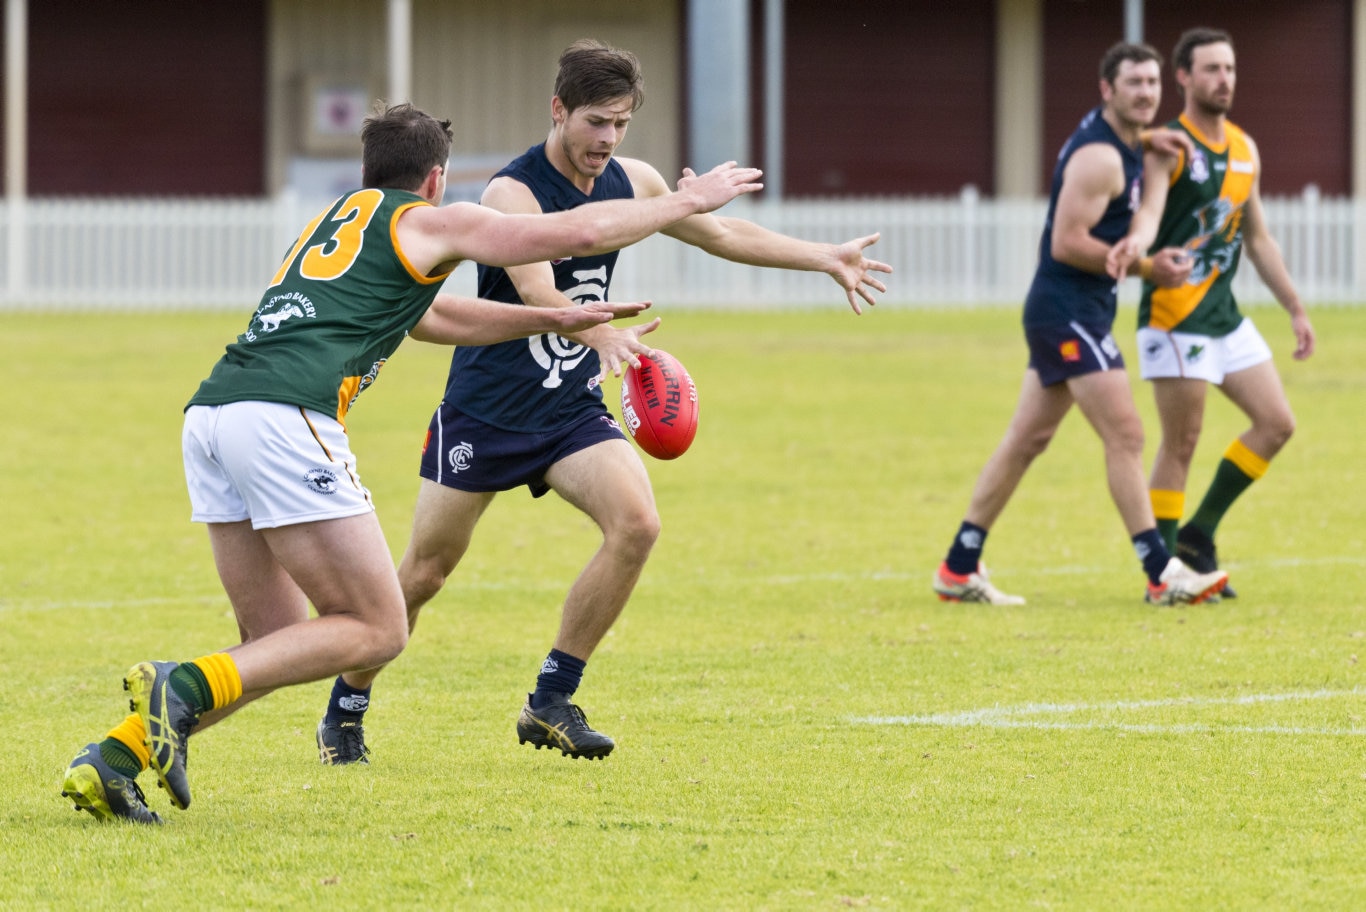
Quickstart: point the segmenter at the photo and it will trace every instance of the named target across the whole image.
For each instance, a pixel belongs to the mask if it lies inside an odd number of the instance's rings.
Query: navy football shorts
[[[1123,357],[1111,333],[1109,325],[1073,322],[1063,326],[1025,327],[1025,335],[1030,355],[1028,366],[1037,372],[1042,386],[1046,387],[1089,373],[1124,367]]]
[[[625,438],[615,419],[606,412],[588,416],[575,423],[546,432],[521,432],[504,430],[482,422],[442,402],[430,422],[419,468],[421,477],[455,489],[472,492],[501,492],[526,484],[535,498],[550,491],[544,475],[554,464],[572,454],[607,440]]]

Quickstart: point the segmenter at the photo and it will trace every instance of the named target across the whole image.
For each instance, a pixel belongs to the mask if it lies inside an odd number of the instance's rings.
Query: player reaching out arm
[[[444,396],[431,421],[411,539],[399,569],[411,625],[462,559],[479,519],[497,494],[524,486],[536,497],[552,490],[589,516],[601,530],[603,542],[563,599],[559,629],[515,725],[520,742],[557,748],[572,757],[603,757],[615,747],[612,738],[593,730],[570,699],[580,684],[586,663],[627,603],[661,527],[649,478],[640,458],[605,407],[599,382],[605,370],[616,372],[651,351],[641,338],[659,324],[657,320],[631,327],[596,326],[578,333],[455,350]],[[481,203],[510,217],[543,218],[601,200],[653,200],[669,196],[666,183],[653,166],[615,154],[643,97],[643,78],[635,55],[586,39],[564,51],[550,105],[551,127],[548,136],[498,173],[485,189]],[[833,246],[785,236],[744,220],[699,215],[662,227],[663,232],[714,255],[749,265],[825,272],[839,284],[855,314],[886,288],[878,277],[892,267],[864,256],[877,234]],[[484,297],[550,309],[607,299],[617,252],[503,267],[479,266],[479,294]],[[377,669],[339,676],[318,734],[320,757],[326,763],[362,762],[368,755],[361,724]]]
[[[61,793],[99,818],[160,823],[134,780],[149,764],[178,809],[191,803],[185,753],[190,735],[276,688],[382,664],[399,655],[409,636],[403,592],[368,491],[361,485],[345,424],[348,411],[408,334],[453,343],[497,341],[535,332],[579,329],[646,306],[600,302],[571,314],[437,295],[443,281],[460,260],[473,257],[504,264],[598,255],[761,187],[758,171],[728,163],[702,175],[685,174],[677,192],[655,199],[613,201],[550,215],[508,215],[468,203],[441,208],[452,136],[448,125],[405,103],[368,116],[362,132],[363,186],[339,198],[310,221],[267,285],[247,327],[216,364],[186,405],[181,445],[193,520],[205,523],[218,572],[242,633],[243,643],[185,662],[144,661],[132,666],[124,680],[134,711],[100,741],[87,744],[68,765]]]

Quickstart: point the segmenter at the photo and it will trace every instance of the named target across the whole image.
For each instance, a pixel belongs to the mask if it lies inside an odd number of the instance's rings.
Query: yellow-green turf
[[[189,522],[178,448],[181,406],[248,314],[0,314],[7,390],[0,454],[0,795],[0,909],[980,909],[1346,909],[1366,906],[1366,691],[1360,659],[1365,647],[1366,308],[1319,308],[1320,354],[1293,363],[1288,322],[1276,308],[1252,311],[1272,345],[1300,423],[1294,440],[1220,527],[1220,553],[1241,597],[1177,611],[1142,604],[1143,577],[1107,493],[1099,443],[1073,414],[992,532],[986,556],[1001,588],[1028,596],[1026,607],[961,606],[936,601],[928,584],[1013,406],[1025,359],[1016,306],[963,310],[876,309],[857,319],[836,303],[819,313],[669,313],[653,342],[679,356],[698,382],[702,418],[694,448],[673,463],[648,460],[664,525],[633,602],[592,660],[577,702],[619,745],[607,761],[578,762],[516,744],[513,721],[555,632],[561,595],[598,543],[591,523],[554,497],[499,496],[450,585],[425,611],[408,651],[378,680],[367,724],[371,766],[327,769],[317,762],[313,734],[330,686],[324,681],[276,693],[192,742],[193,807],[175,811],[147,773],[140,779],[163,828],[102,825],[58,797],[66,763],[127,713],[120,677],[137,660],[190,658],[233,643],[237,633],[200,528]],[[353,412],[350,434],[396,557],[407,541],[419,444],[446,377],[442,350],[407,342]],[[1192,476],[1191,507],[1242,419],[1214,397]],[[1148,457],[1157,443],[1149,390],[1132,380],[1149,430]],[[1132,310],[1124,309],[1118,339],[1133,365]]]

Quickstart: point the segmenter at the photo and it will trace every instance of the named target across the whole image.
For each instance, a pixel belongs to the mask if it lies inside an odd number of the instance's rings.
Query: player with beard
[[[981,560],[985,538],[1034,459],[1043,452],[1075,403],[1103,442],[1109,490],[1147,577],[1146,601],[1162,605],[1199,602],[1226,582],[1225,573],[1198,574],[1170,554],[1156,527],[1146,490],[1143,463],[1143,430],[1120,353],[1110,332],[1117,308],[1117,282],[1106,273],[1106,258],[1111,246],[1125,235],[1141,196],[1143,129],[1153,121],[1160,101],[1160,54],[1146,45],[1120,43],[1110,47],[1100,63],[1100,88],[1103,104],[1089,112],[1061,150],[1054,172],[1049,207],[1040,245],[1039,264],[1024,306],[1023,324],[1030,357],[1016,409],[1004,438],[977,479],[966,515],[943,562],[934,575],[932,587],[942,600],[1007,605],[1024,604],[1024,598],[999,591],[989,580]],[[1190,270],[1180,248],[1168,248],[1130,265],[1160,286],[1179,284]],[[1147,140],[1170,154],[1178,140],[1174,130],[1150,134]]]
[[[607,368],[616,375],[651,350],[640,338],[658,325],[658,320],[619,330],[543,336],[510,344],[457,348],[443,399],[432,420],[420,470],[422,476],[411,540],[398,568],[411,625],[463,558],[477,523],[497,493],[526,486],[535,498],[552,491],[589,516],[602,531],[602,543],[564,599],[559,630],[515,725],[520,742],[555,748],[572,757],[602,757],[613,751],[614,739],[591,728],[571,698],[580,684],[587,661],[625,607],[659,533],[660,522],[646,468],[605,406],[599,382]],[[614,155],[643,99],[643,75],[634,54],[584,39],[562,53],[551,105],[552,126],[546,142],[534,146],[495,175],[482,196],[482,204],[507,213],[559,212],[596,200],[654,197],[668,190],[663,177],[647,162]],[[842,287],[855,314],[886,287],[874,274],[892,269],[863,255],[877,234],[834,245],[797,240],[742,219],[707,216],[682,220],[663,233],[722,258],[749,265],[826,272]],[[564,307],[607,298],[618,252],[508,268],[479,267],[479,293],[484,297],[536,307]],[[321,761],[330,764],[368,762],[362,722],[377,669],[339,676],[317,735]]]
[[[1213,570],[1218,566],[1214,532],[1233,503],[1266,469],[1294,432],[1295,420],[1269,347],[1251,321],[1240,312],[1231,286],[1244,249],[1267,287],[1289,315],[1295,339],[1294,359],[1306,359],[1314,352],[1315,332],[1287,272],[1278,243],[1268,230],[1259,192],[1261,164],[1257,145],[1228,118],[1237,78],[1232,38],[1220,29],[1194,28],[1181,35],[1174,50],[1175,77],[1185,99],[1183,114],[1169,126],[1186,132],[1194,143],[1191,155],[1145,158],[1145,198],[1128,236],[1110,255],[1111,273],[1121,276],[1149,245],[1184,247],[1195,265],[1183,284],[1165,288],[1145,281],[1138,317],[1141,376],[1151,381],[1163,433],[1149,481],[1151,503],[1167,544],[1196,569]],[[1252,423],[1226,448],[1196,513],[1181,527],[1189,469],[1201,434],[1208,387],[1213,383]],[[1225,585],[1223,597],[1233,597],[1234,591]]]

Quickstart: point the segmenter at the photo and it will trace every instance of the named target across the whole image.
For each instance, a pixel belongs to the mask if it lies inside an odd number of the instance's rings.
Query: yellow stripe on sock
[[[1255,453],[1239,439],[1235,439],[1229,446],[1224,454],[1224,458],[1228,460],[1244,473],[1254,480],[1261,478],[1268,469],[1269,461]]]
[[[150,757],[149,751],[145,743],[146,735],[145,727],[140,715],[136,713],[131,713],[117,726],[107,733],[106,737],[115,739],[127,748],[138,760],[142,769],[148,769]]]
[[[226,707],[240,698],[242,694],[242,682],[234,661],[228,653],[220,652],[196,659],[193,663],[203,673],[211,688],[214,709]]]
[[[1184,514],[1185,493],[1181,491],[1156,489],[1150,489],[1149,493],[1155,520],[1180,520]]]

